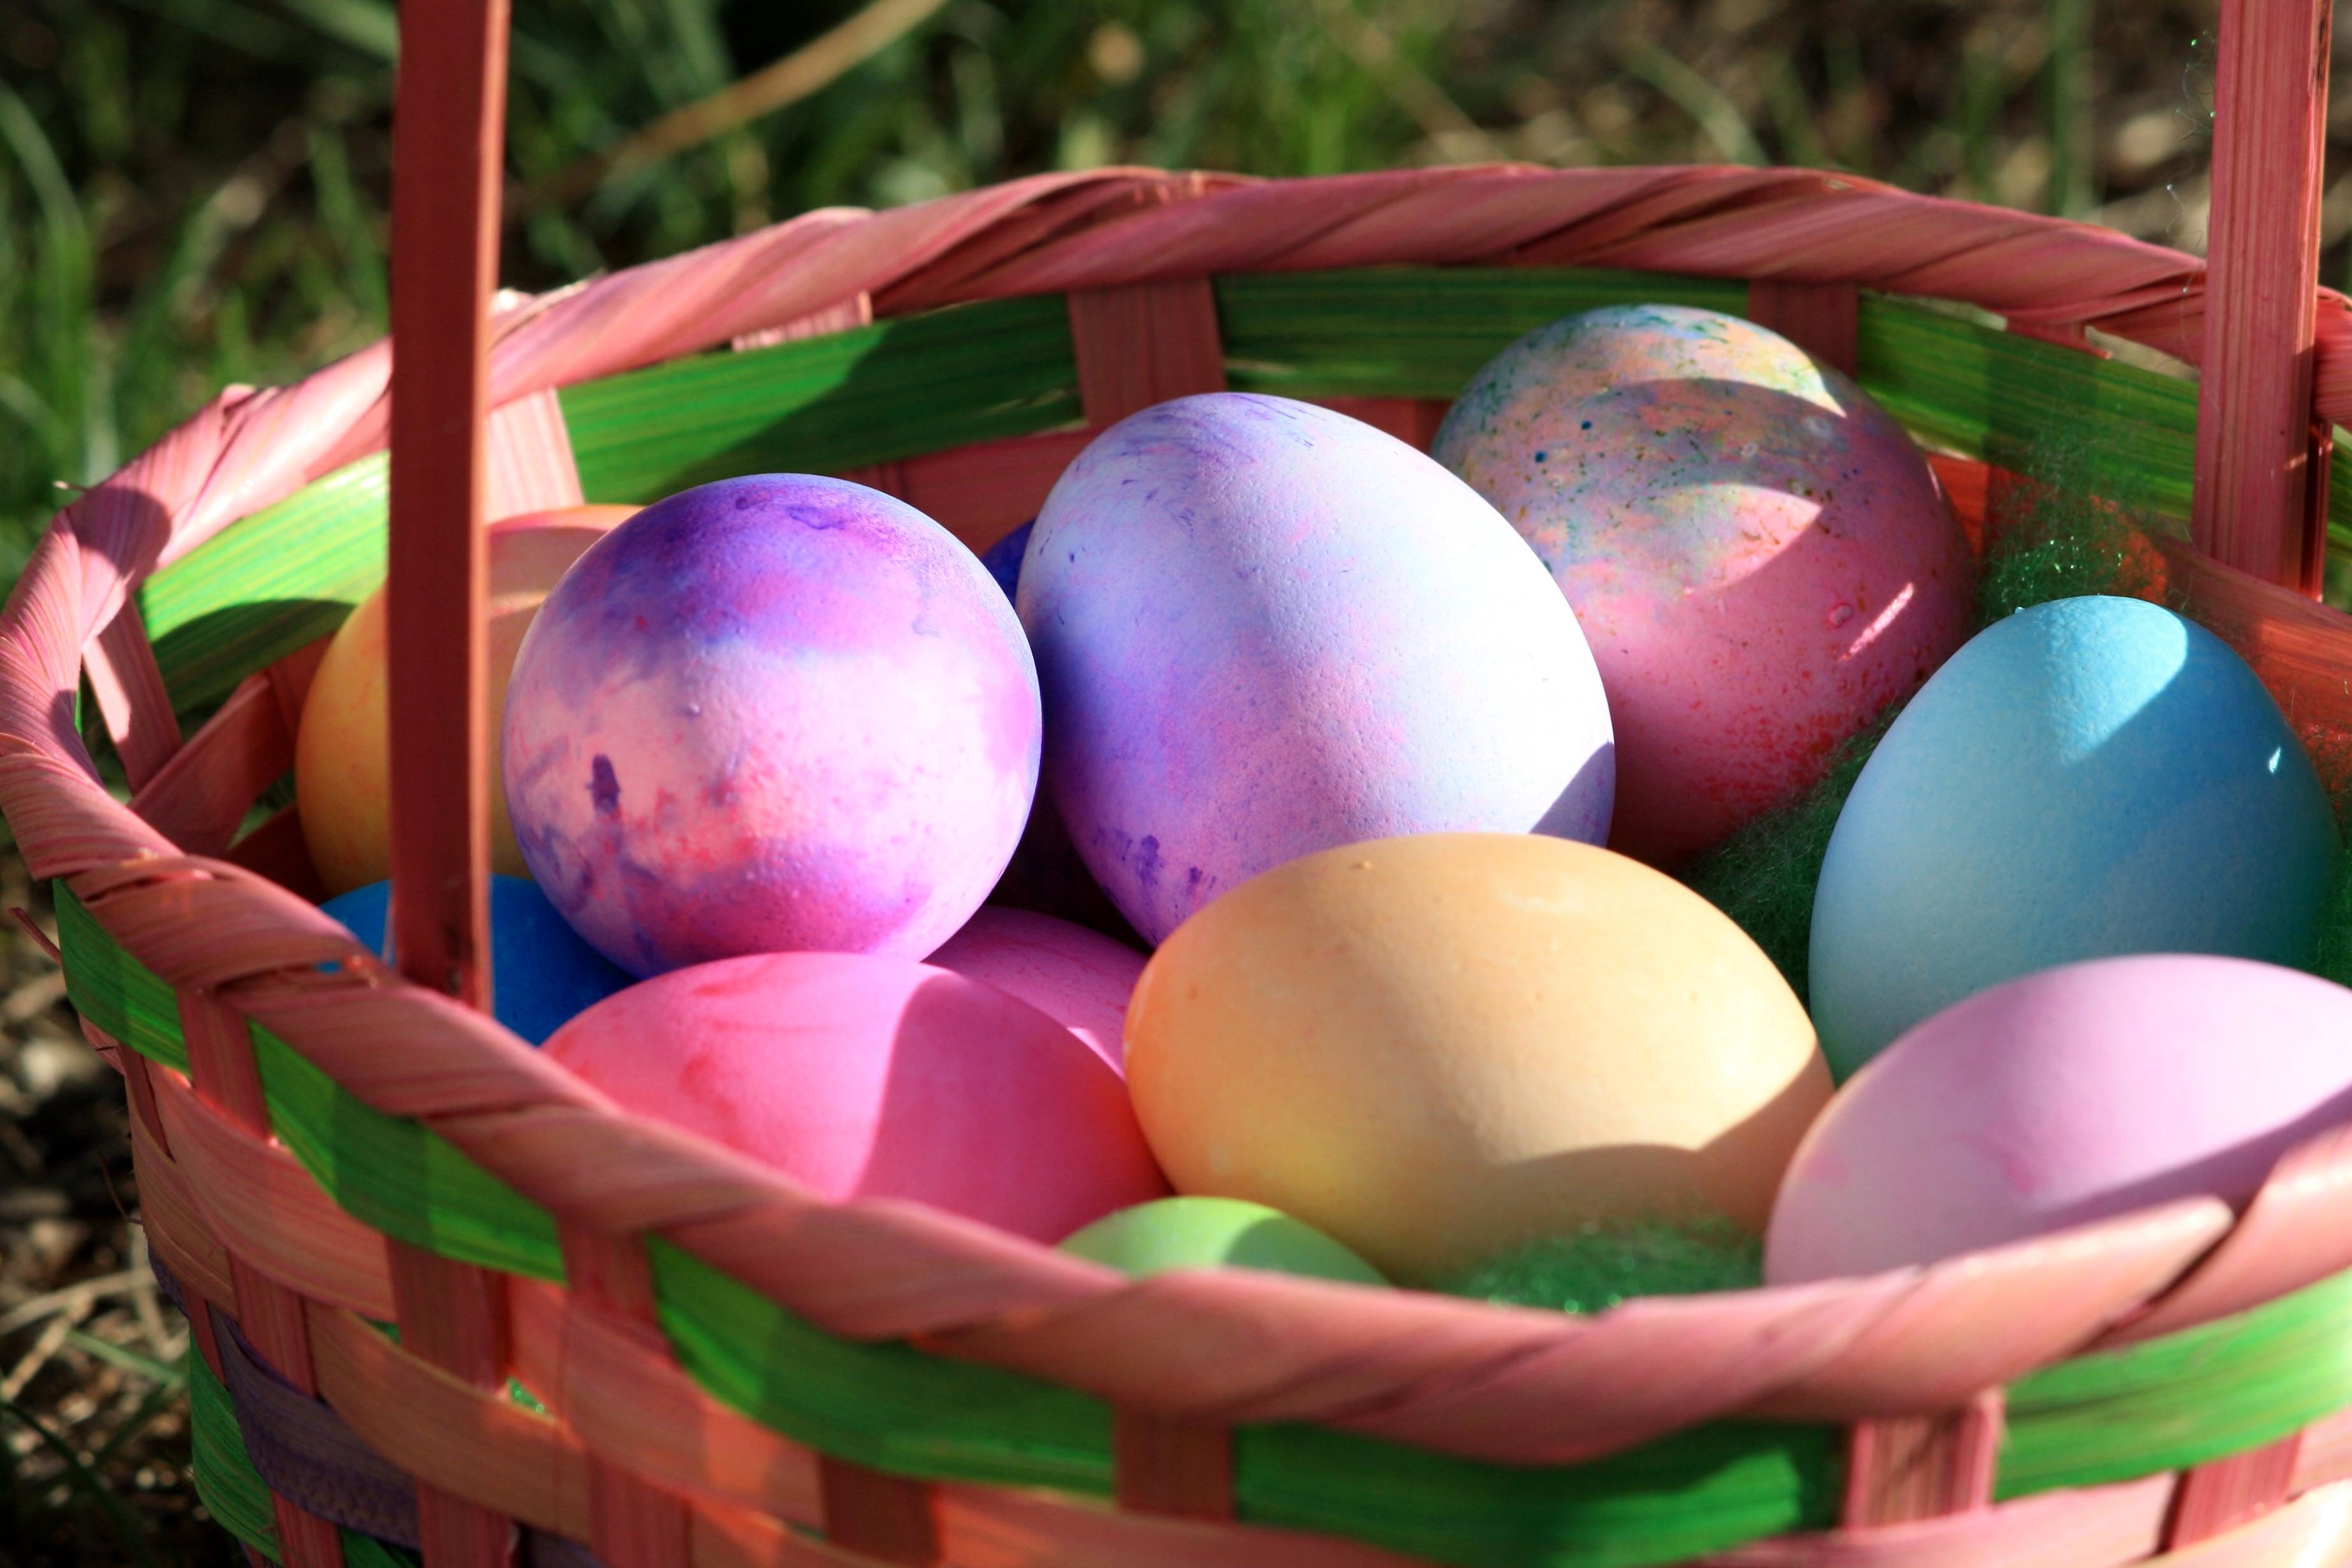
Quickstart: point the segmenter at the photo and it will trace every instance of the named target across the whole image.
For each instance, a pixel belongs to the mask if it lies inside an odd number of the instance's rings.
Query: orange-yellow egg
[[[1676,881],[1628,858],[1580,843],[1541,836],[1462,834],[1395,838],[1331,849],[1281,866],[1224,894],[1174,931],[1146,967],[1126,1017],[1128,1081],[1146,1136],[1178,1191],[1262,1202],[1321,1228],[1400,1279],[1433,1281],[1516,1246],[1601,1221],[1717,1215],[1760,1232],[1784,1167],[1832,1088],[1809,1018],[1770,961],[1730,920]]]
[[[295,773],[301,824],[314,866],[331,893],[341,893],[389,877],[389,712],[384,591],[381,586],[357,605],[329,646],[306,700],[297,739]],[[493,871],[520,878],[530,875],[515,845],[498,767],[499,715],[517,649],[542,599],[574,560],[606,531],[637,510],[623,506],[582,506],[524,514],[501,521],[489,530],[488,664],[489,685],[485,754],[489,767]]]

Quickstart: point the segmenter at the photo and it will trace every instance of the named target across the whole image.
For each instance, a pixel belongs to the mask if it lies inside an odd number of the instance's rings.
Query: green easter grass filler
[[[1639,1297],[1697,1294],[1757,1288],[1762,1284],[1761,1240],[1721,1215],[1679,1221],[1654,1220],[1589,1225],[1570,1235],[1541,1238],[1482,1264],[1444,1286],[1447,1292],[1501,1304],[1590,1314]]]

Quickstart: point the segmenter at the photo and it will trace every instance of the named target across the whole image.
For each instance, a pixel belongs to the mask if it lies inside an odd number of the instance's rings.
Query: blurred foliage
[[[2083,0],[946,0],[903,36],[812,95],[565,200],[566,177],[639,128],[807,45],[859,9],[851,0],[517,0],[513,54],[508,280],[536,288],[690,246],[819,205],[900,203],[1034,171],[1124,162],[1286,174],[1507,157],[1563,164],[1761,159],[1843,167],[1924,189],[2011,204],[2085,210],[2150,237],[2194,244],[2202,225],[2200,6],[2172,0],[2093,9]],[[19,0],[0,8],[0,574],[10,573],[64,485],[92,483],[228,383],[284,381],[366,341],[383,324],[386,157],[397,14],[388,0]],[[2348,192],[2330,229],[2352,227]]]

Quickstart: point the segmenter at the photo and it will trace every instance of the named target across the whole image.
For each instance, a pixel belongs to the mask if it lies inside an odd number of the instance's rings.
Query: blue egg
[[[981,562],[1009,599],[1014,596],[1026,546],[1034,526],[1034,518],[1003,537],[981,555]]]
[[[631,976],[606,960],[575,933],[533,881],[496,874],[490,878],[493,1013],[499,1023],[535,1047],[574,1016],[635,982]],[[386,930],[391,884],[382,880],[332,898],[320,906],[364,944],[392,963]]]
[[[1811,1003],[1833,1071],[1846,1077],[1910,1026],[1964,997],[2028,973],[2081,960],[2137,952],[2221,953],[2299,967],[2312,955],[2337,851],[2336,829],[2324,791],[2297,738],[2251,668],[2213,635],[2166,609],[2135,599],[2084,596],[2022,610],[1979,633],[1931,678],[1896,720],[1865,766],[1834,827],[1818,885],[1811,922]]]

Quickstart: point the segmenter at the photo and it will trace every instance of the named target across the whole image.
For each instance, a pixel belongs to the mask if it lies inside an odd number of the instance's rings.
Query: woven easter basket
[[[2352,419],[2352,311],[2312,283],[2316,169],[2276,155],[2326,91],[2231,97],[2228,61],[2310,60],[2309,6],[2231,7],[2223,100],[2214,266],[2095,229],[1789,170],[1454,168],[1283,183],[1124,170],[1038,178],[884,214],[829,211],[547,297],[486,303],[489,246],[438,282],[413,258],[480,238],[494,157],[479,153],[439,216],[395,205],[404,414],[381,343],[285,390],[232,392],[58,516],[0,620],[0,804],[36,876],[54,880],[69,995],[130,1092],[143,1217],[160,1270],[192,1322],[197,1480],[213,1512],[257,1555],[294,1563],[825,1564],[1482,1565],[2310,1563],[2352,1558],[2352,1136],[2326,1134],[2291,1152],[2248,1208],[2195,1200],[1936,1267],[1794,1289],[1637,1301],[1586,1318],[1244,1272],[1126,1278],[919,1205],[818,1203],[771,1172],[614,1105],[454,996],[479,969],[480,819],[464,725],[404,726],[430,662],[464,686],[480,586],[478,518],[582,500],[639,501],[730,472],[842,472],[906,498],[979,549],[1025,521],[1091,430],[1162,397],[1233,386],[1323,400],[1423,445],[1453,389],[1505,342],[1566,311],[1614,301],[1675,300],[1749,313],[1844,367],[1928,443],[1954,506],[1979,533],[2005,465],[2062,431],[2097,492],[2191,524],[2204,547],[2154,534],[2155,586],[2244,651],[2299,727],[2322,741],[2352,732],[2352,620],[2309,600],[2330,515],[2352,504],[2322,432]],[[397,862],[410,979],[387,972],[317,909],[294,804],[265,816],[323,639],[383,570],[392,541]],[[435,48],[426,29],[480,3],[413,0],[403,92],[454,91],[460,141],[496,121],[492,47]],[[2089,331],[2204,364],[2204,391],[2101,355]],[[107,734],[133,787],[127,805],[102,788],[79,734]],[[404,179],[436,154],[422,123],[400,131]]]

